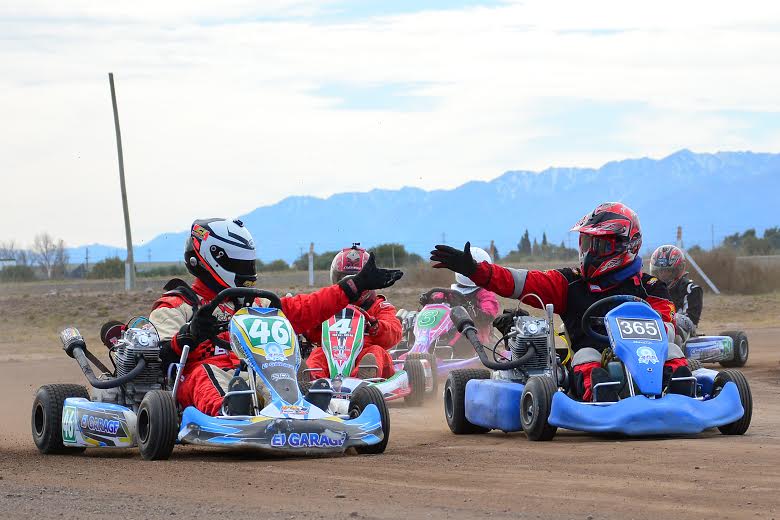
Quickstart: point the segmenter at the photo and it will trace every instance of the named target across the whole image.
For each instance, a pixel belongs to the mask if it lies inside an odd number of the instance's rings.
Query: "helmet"
[[[637,258],[642,242],[640,223],[636,213],[625,204],[612,202],[599,205],[593,212],[586,215],[579,220],[571,230],[580,232],[579,242],[580,262],[583,277],[589,281],[594,281],[603,276],[620,270],[632,264]]]
[[[650,274],[656,277],[671,287],[675,284],[685,275],[686,269],[686,263],[683,251],[678,247],[671,245],[664,245],[659,247],[653,252],[650,262]]]
[[[455,277],[456,283],[451,285],[451,289],[458,291],[464,294],[469,294],[477,290],[478,288],[472,280],[463,274],[456,273]],[[473,258],[478,264],[484,261],[492,264],[492,260],[489,254],[484,249],[477,247],[471,247],[470,250]]]
[[[336,284],[347,276],[357,274],[363,267],[369,258],[369,253],[364,249],[359,247],[360,243],[354,243],[352,247],[341,250],[332,260],[330,271],[331,284]]]
[[[186,267],[191,274],[203,282],[212,290],[217,292],[230,287],[253,287],[256,282],[256,254],[252,236],[240,220],[231,220],[219,218],[197,220],[192,224],[190,236],[186,242],[184,255]]]

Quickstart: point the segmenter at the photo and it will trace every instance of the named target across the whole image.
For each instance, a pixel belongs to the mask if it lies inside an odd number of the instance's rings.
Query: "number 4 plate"
[[[621,338],[627,340],[648,340],[661,341],[662,337],[657,320],[648,319],[631,319],[617,318],[616,320],[619,330]]]

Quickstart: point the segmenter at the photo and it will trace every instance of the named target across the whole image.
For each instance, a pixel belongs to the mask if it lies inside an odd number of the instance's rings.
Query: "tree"
[[[283,271],[291,269],[290,268],[289,264],[285,261],[281,259],[278,259],[264,265],[259,271],[266,272],[276,272]]]
[[[42,267],[46,274],[48,279],[51,279],[54,275],[63,276],[68,259],[68,257],[63,240],[56,241],[49,233],[42,233],[35,236],[32,250],[34,255],[35,261]]]
[[[532,255],[532,248],[529,236],[528,230],[526,229],[524,234],[521,239],[518,245],[518,252],[522,255],[528,256]]]
[[[32,268],[27,265],[11,265],[0,270],[0,282],[14,282],[31,281],[35,279],[35,274]]]
[[[540,247],[536,239],[536,237],[533,242],[531,253],[531,256],[536,257],[540,256],[541,252]]]
[[[112,258],[107,258],[94,264],[89,274],[89,278],[98,279],[107,279],[124,278],[125,263],[118,257],[114,257]]]

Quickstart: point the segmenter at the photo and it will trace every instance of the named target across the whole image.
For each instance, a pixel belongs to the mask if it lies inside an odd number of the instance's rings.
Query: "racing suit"
[[[499,303],[494,292],[483,288],[480,288],[473,293],[466,295],[466,300],[471,301],[476,313],[475,322],[480,340],[483,344],[489,344],[493,326],[493,321],[499,313],[500,308]]]
[[[356,376],[360,362],[366,355],[373,354],[376,360],[378,369],[378,377],[387,379],[395,373],[393,362],[388,350],[396,346],[402,338],[402,329],[400,321],[396,317],[396,308],[387,301],[385,297],[371,292],[359,306],[372,318],[367,324],[367,332],[364,338],[364,345],[357,357],[351,375]],[[309,373],[312,380],[324,377],[329,377],[327,359],[321,346],[322,332],[322,322],[304,334],[311,343],[320,347],[314,349],[307,360],[308,369],[312,369]]]
[[[601,366],[601,352],[609,344],[599,344],[584,333],[581,324],[581,318],[590,305],[609,296],[626,294],[637,296],[645,300],[658,312],[666,326],[669,337],[674,338],[673,320],[675,309],[665,284],[656,278],[641,272],[608,288],[603,288],[585,281],[578,269],[567,268],[545,271],[506,268],[482,261],[470,278],[476,283],[502,296],[519,299],[528,294],[537,294],[544,304],[553,304],[555,313],[562,318],[574,352],[573,367],[576,379],[581,381],[579,393],[584,400],[591,400],[591,373],[594,368]],[[670,343],[668,360],[664,363],[673,370],[680,366],[688,366],[680,348]],[[540,304],[535,298],[527,298],[525,302],[538,308]]]
[[[182,407],[193,406],[204,413],[214,416],[219,414],[225,392],[225,371],[235,369],[239,364],[239,360],[232,351],[220,347],[207,340],[195,346],[191,345],[188,360],[183,372],[176,398]],[[348,298],[340,286],[335,285],[318,290],[314,293],[281,298],[282,310],[296,331],[302,331],[312,328],[348,305]],[[183,345],[178,344],[178,331],[193,318],[194,310],[193,303],[186,295],[176,291],[168,291],[155,302],[149,318],[158,331],[162,345],[163,361],[171,361],[180,357]],[[213,300],[216,294],[197,278],[191,288],[198,300],[197,304],[201,306]],[[236,310],[231,303],[224,303],[213,312],[217,321],[227,321]],[[229,340],[229,333],[223,332],[219,338]]]
[[[698,326],[702,311],[703,305],[703,289],[686,277],[683,277],[671,286],[669,291],[678,313],[686,315],[692,321],[694,325]]]

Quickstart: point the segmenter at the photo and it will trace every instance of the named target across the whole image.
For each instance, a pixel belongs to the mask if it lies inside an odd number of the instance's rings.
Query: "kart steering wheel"
[[[242,297],[251,302],[258,298],[264,298],[270,300],[270,307],[282,310],[282,305],[281,300],[275,293],[265,290],[250,288],[236,287],[238,288],[227,288],[218,293],[211,302],[198,308],[192,319],[193,322],[199,319],[203,316],[211,316],[219,305],[232,298],[240,298]],[[215,345],[226,349],[230,349],[230,342],[220,338],[215,333],[215,337],[209,338]],[[226,329],[230,321],[230,317],[228,320],[217,322],[217,327],[218,333]]]
[[[606,305],[611,304],[617,305],[628,302],[633,302],[642,303],[648,306],[651,306],[646,300],[632,295],[613,295],[597,301],[590,305],[587,310],[582,314],[581,325],[583,332],[591,338],[600,343],[609,343],[609,337],[593,330],[593,320],[600,319],[603,324],[603,316],[607,313],[596,314],[596,310]]]

